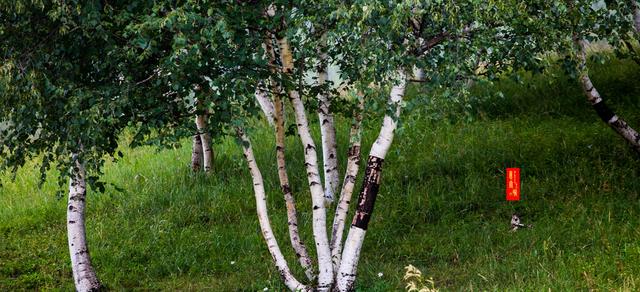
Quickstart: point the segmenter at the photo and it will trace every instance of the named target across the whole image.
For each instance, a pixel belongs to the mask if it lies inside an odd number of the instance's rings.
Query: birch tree
[[[199,134],[195,134],[194,136],[193,134],[192,150],[191,163],[191,168],[193,172],[197,172],[201,170],[202,166],[202,161],[203,157],[202,148],[203,150],[201,139]]]
[[[640,5],[637,1],[631,0],[632,1],[633,11],[634,29],[636,32],[636,33],[640,34]]]
[[[121,100],[109,98],[114,89],[108,85],[116,80],[114,64],[101,62],[102,53],[112,52],[115,43],[97,23],[102,22],[99,5],[80,6],[74,3],[34,3],[30,1],[4,2],[0,3],[0,49],[2,58],[0,72],[0,115],[9,119],[12,123],[0,137],[0,165],[2,170],[10,169],[14,171],[30,160],[41,157],[41,182],[46,176],[46,171],[54,165],[60,171],[59,184],[64,186],[64,180],[68,178],[67,232],[69,253],[75,286],[78,291],[95,291],[101,287],[91,261],[85,226],[86,219],[87,185],[91,184],[98,191],[104,190],[105,185],[97,179],[106,154],[116,158],[117,134],[126,124],[125,119],[121,120],[128,105]]]
[[[293,291],[308,291],[312,290],[295,279],[291,272],[274,236],[268,216],[265,195],[264,184],[261,173],[257,165],[253,152],[250,140],[245,134],[243,129],[240,127],[237,131],[242,144],[244,155],[246,160],[252,177],[255,195],[257,212],[262,234],[268,246],[268,248],[277,267],[284,282],[289,289]]]
[[[193,139],[192,167],[200,162],[208,171],[213,161],[209,135],[236,134],[245,157],[252,181],[259,227],[282,281],[290,290],[347,291],[355,290],[358,264],[369,227],[375,227],[373,213],[378,194],[385,191],[382,175],[398,127],[402,126],[402,108],[420,106],[426,97],[404,99],[407,86],[423,86],[428,89],[456,88],[463,76],[474,74],[480,61],[486,63],[488,76],[499,76],[501,71],[536,66],[535,55],[548,49],[570,54],[574,60],[585,92],[600,115],[630,142],[638,142],[638,134],[605,107],[587,72],[584,40],[630,32],[638,7],[618,0],[613,4],[588,1],[495,1],[489,5],[475,1],[437,2],[429,1],[283,1],[249,1],[136,1],[113,4],[105,2],[84,4],[49,1],[41,4],[30,1],[0,2],[2,64],[0,68],[0,114],[11,122],[1,137],[2,169],[15,169],[42,155],[42,174],[56,162],[63,183],[69,178],[68,229],[70,255],[75,285],[80,292],[101,288],[89,255],[84,212],[87,199],[86,184],[105,189],[99,178],[105,157],[117,158],[118,134],[127,126],[135,131],[132,146],[147,144],[170,145],[188,137]],[[269,192],[253,152],[250,127],[261,111],[273,128],[279,184],[287,214],[289,240],[307,279],[299,280],[291,270],[269,221],[266,197]],[[312,231],[315,256],[301,240],[298,224],[298,209],[288,173],[284,121],[287,109],[294,115],[297,137],[301,143],[308,188],[299,193],[311,195]],[[353,120],[349,133],[349,149],[337,149],[335,117]],[[372,116],[382,120],[372,147],[362,144],[362,128]],[[344,94],[339,96],[327,80],[327,65],[338,65]],[[369,149],[361,189],[355,190],[362,148]],[[342,182],[338,181],[338,151],[347,151],[346,169]],[[316,144],[311,133],[315,126],[320,128],[321,142]],[[354,191],[358,191],[357,205],[351,204]],[[420,68],[421,76],[412,76],[413,68]],[[317,76],[313,82],[305,82],[311,74]]]
[[[588,50],[587,37],[592,41],[599,40],[607,40],[617,46],[625,41],[617,38],[624,38],[624,34],[629,35],[637,34],[640,29],[640,12],[637,0],[608,3],[604,2],[588,3],[576,2],[569,13],[573,18],[573,39],[574,51],[570,54],[575,56],[577,64],[578,80],[587,99],[601,119],[623,138],[636,152],[640,153],[640,134],[605,104],[604,100],[591,80],[587,64],[587,56]],[[591,9],[587,10],[579,7],[590,5]],[[577,10],[582,12],[578,14],[572,12]],[[602,26],[609,23],[610,27]],[[627,21],[629,17],[633,21]]]
[[[624,139],[627,141],[636,152],[640,153],[640,134],[609,108],[605,103],[599,92],[590,79],[587,64],[587,45],[585,40],[576,38],[575,42],[576,48],[577,46],[576,53],[578,59],[579,81],[585,95],[592,106],[600,118],[606,123]]]
[[[589,42],[605,41],[611,45],[614,51],[633,50],[629,45],[628,38],[637,32],[636,19],[638,5],[636,1],[586,1],[565,1],[550,3],[538,3],[539,6],[546,7],[545,13],[532,14],[532,20],[529,27],[535,29],[544,28],[544,31],[533,34],[541,44],[547,44],[558,52],[567,56],[566,61],[571,66],[564,66],[570,76],[575,76],[587,99],[599,117],[625,140],[635,151],[640,152],[640,134],[612,109],[606,104],[602,94],[592,82],[588,67]]]
[[[495,39],[497,27],[504,25],[505,19],[496,17],[502,11],[487,9],[473,3],[432,5],[420,2],[400,3],[375,2],[353,6],[329,2],[313,6],[298,4],[293,7],[276,2],[253,9],[254,32],[267,33],[266,52],[254,55],[275,56],[264,61],[278,70],[271,70],[271,100],[260,104],[274,103],[276,136],[280,135],[282,111],[287,107],[281,106],[280,93],[287,95],[294,113],[299,138],[302,143],[309,190],[312,200],[312,221],[318,268],[317,283],[306,284],[295,278],[279,256],[281,252],[272,233],[264,231],[265,214],[262,204],[258,204],[258,213],[267,245],[283,280],[290,289],[305,289],[348,291],[353,290],[359,258],[381,184],[383,163],[390,148],[399,122],[407,83],[415,78],[408,74],[415,67],[428,68],[425,73],[430,79],[449,80],[455,79],[456,73],[475,67],[476,62],[468,62],[469,57],[476,57],[478,47]],[[354,111],[345,113],[355,119],[350,132],[350,147],[348,155],[347,168],[330,235],[326,233],[326,215],[329,199],[321,181],[316,143],[312,140],[304,93],[317,97],[319,102],[319,128],[325,124],[325,110],[329,108],[319,90],[325,77],[322,69],[327,62],[339,64],[342,75],[352,89],[352,98],[334,99],[330,101],[353,105]],[[384,104],[383,119],[378,136],[368,155],[363,184],[350,228],[344,228],[360,159],[360,125],[363,111],[371,110],[371,104]],[[264,200],[264,184],[254,157],[250,153],[250,136],[240,129],[239,135],[254,182],[256,201]],[[277,138],[276,149],[281,187],[287,196],[289,188],[286,173],[283,144]],[[320,72],[315,88],[301,82],[307,71]],[[244,31],[248,28],[241,25],[230,30]],[[380,95],[380,88],[388,88],[389,93]],[[349,230],[343,246],[343,229]],[[486,18],[487,23],[478,22],[478,15]],[[331,13],[326,13],[322,5],[329,5]],[[509,53],[501,53],[499,57],[508,58]],[[442,85],[449,81],[441,81],[431,86]],[[287,203],[287,212],[291,213],[291,204]],[[295,238],[290,227],[290,238]],[[327,137],[321,128],[321,137]],[[460,10],[468,13],[456,15]],[[325,187],[329,177],[325,175]],[[269,48],[271,43],[274,47],[272,52]],[[511,44],[502,42],[505,47]]]
[[[67,217],[66,221],[69,251],[74,282],[78,291],[93,291],[99,289],[100,285],[90,258],[85,227],[86,180],[99,188],[104,188],[104,184],[97,184],[96,176],[87,174],[84,167],[88,161],[93,173],[99,170],[103,153],[115,155],[114,130],[121,127],[111,114],[95,105],[104,101],[104,89],[86,89],[82,86],[95,82],[73,73],[74,69],[88,75],[92,72],[82,65],[69,60],[76,58],[89,63],[93,60],[91,54],[80,56],[74,50],[86,49],[91,52],[91,48],[70,46],[72,42],[90,40],[65,31],[71,29],[82,30],[81,34],[97,32],[83,25],[84,20],[76,14],[69,15],[67,9],[76,7],[63,5],[48,8],[49,16],[39,22],[35,20],[45,13],[44,9],[28,3],[17,2],[6,6],[2,2],[1,40],[0,46],[3,52],[1,73],[0,108],[1,115],[13,122],[0,137],[2,145],[0,152],[3,170],[10,169],[14,171],[38,155],[42,155],[41,170],[42,181],[46,172],[54,162],[62,175],[58,182],[64,185],[64,179],[69,177]],[[90,121],[101,114],[111,118],[98,125]],[[80,155],[80,140],[90,150]],[[85,7],[81,11],[90,15],[94,12],[91,7]],[[57,58],[57,63],[47,64],[46,58]],[[114,105],[113,110],[120,110],[121,106]],[[69,17],[67,21],[61,20],[62,16]],[[50,33],[51,28],[55,29],[55,33]],[[44,39],[48,42],[39,45]],[[96,73],[92,78],[99,78]]]
[[[318,113],[320,124],[321,136],[322,142],[324,179],[325,197],[327,201],[332,202],[339,184],[338,160],[337,151],[336,132],[333,114],[331,111],[331,96],[328,90],[325,89],[328,77],[328,68],[326,46],[326,36],[322,34],[318,51],[319,55],[317,69],[317,82],[321,89],[318,95]]]
[[[211,142],[210,136],[208,130],[206,119],[207,119],[207,114],[196,115],[195,119],[198,132],[199,139],[201,144],[203,156],[202,160],[203,162],[204,172],[209,173],[212,168],[213,158],[214,156],[212,148],[210,144]]]
[[[458,81],[460,75],[473,75],[479,57],[489,60],[499,60],[503,64],[513,64],[514,54],[506,50],[511,44],[501,39],[504,34],[503,30],[516,26],[510,16],[517,13],[508,1],[496,3],[496,7],[489,7],[472,1],[453,3],[434,3],[426,1],[410,1],[402,3],[377,2],[360,7],[359,11],[350,11],[347,22],[361,24],[362,39],[358,42],[371,54],[364,59],[371,61],[365,65],[378,74],[372,74],[367,70],[361,75],[354,72],[353,78],[378,84],[387,84],[390,89],[386,110],[379,133],[369,152],[362,185],[353,217],[344,245],[341,256],[334,256],[334,261],[338,267],[336,278],[335,289],[339,291],[350,291],[354,289],[357,272],[357,268],[365,237],[371,221],[378,193],[383,186],[382,181],[383,166],[394,137],[394,132],[401,120],[402,105],[410,102],[421,103],[420,98],[405,102],[404,95],[409,81],[418,81],[420,85],[435,89],[444,86],[451,86],[462,82]],[[479,52],[489,44],[494,50],[495,56],[478,56]],[[340,248],[340,226],[338,225],[336,235],[336,249]],[[411,76],[415,68],[422,68],[418,71],[421,76]],[[360,55],[350,62],[357,64]],[[522,38],[514,33],[514,39]],[[496,66],[493,70],[501,70],[500,66]],[[386,26],[375,26],[383,22]],[[338,224],[340,216],[336,216]],[[347,62],[341,68],[348,66]]]
[[[139,60],[137,55],[130,54],[137,44],[129,41],[123,31],[136,15],[145,15],[150,7],[143,5],[132,6],[95,2],[82,3],[71,1],[0,1],[0,115],[12,122],[0,134],[0,170],[14,172],[28,161],[35,160],[40,162],[40,179],[43,183],[49,169],[54,167],[58,170],[60,190],[68,183],[67,228],[69,254],[75,287],[79,291],[95,291],[103,287],[98,279],[99,270],[94,269],[86,223],[92,216],[85,211],[91,200],[87,185],[102,193],[107,185],[99,179],[106,159],[116,160],[123,155],[118,151],[119,135],[127,127],[137,131],[133,139],[134,146],[144,140],[151,129],[167,132],[168,126],[182,123],[191,114],[181,100],[177,100],[171,91],[162,86],[143,94],[143,87],[160,75],[157,67]]]
[[[289,182],[286,164],[285,149],[285,110],[281,87],[272,77],[271,82],[273,93],[274,116],[276,151],[276,157],[280,186],[283,193],[286,205],[290,239],[293,248],[299,259],[301,265],[305,270],[306,275],[309,280],[314,280],[316,276],[314,270],[311,259],[305,244],[301,241],[298,229],[298,220],[296,204]],[[270,33],[265,41],[265,48],[271,66],[276,67],[276,55],[273,46],[273,40]],[[276,73],[277,69],[272,69],[271,72]]]
[[[69,186],[69,191],[67,213],[67,220],[68,242],[69,249],[75,286],[77,291],[87,291],[98,290],[101,285],[92,266],[86,238],[85,217],[86,185],[85,177],[87,172],[75,152],[72,156],[72,160],[75,164],[72,168]]]

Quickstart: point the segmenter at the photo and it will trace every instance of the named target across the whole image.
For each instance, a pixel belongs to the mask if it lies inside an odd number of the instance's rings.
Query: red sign
[[[506,201],[520,201],[520,168],[507,168],[506,179]]]

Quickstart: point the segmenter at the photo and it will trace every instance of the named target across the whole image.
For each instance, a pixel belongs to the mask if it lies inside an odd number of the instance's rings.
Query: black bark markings
[[[353,146],[349,148],[348,153],[348,157],[353,157],[359,161],[360,159],[360,146]]]
[[[307,154],[309,150],[315,150],[315,146],[311,145],[312,144],[307,144],[305,148],[305,154]]]
[[[83,193],[75,195],[74,195],[69,198],[69,200],[79,202],[77,201],[81,202],[84,202],[85,200],[85,194]]]
[[[605,104],[604,100],[600,100],[602,101],[592,104],[592,105],[598,115],[604,122],[608,124],[617,132],[631,144],[632,148],[636,151],[640,153],[640,146],[638,146],[638,142],[640,142],[640,135],[623,120],[619,118],[612,122],[610,121],[617,115]],[[628,133],[633,136],[630,141],[624,133],[625,131],[631,133]]]
[[[369,156],[367,163],[363,185],[363,186],[358,198],[358,202],[356,212],[352,225],[366,231],[374,208],[375,201],[379,190],[382,166],[384,159],[373,156]]]
[[[593,84],[589,89],[586,89],[587,92],[591,92],[594,88]]]
[[[78,250],[80,251],[75,252],[76,255],[86,254],[88,253],[88,249],[86,248],[82,249]]]
[[[598,115],[603,121],[608,123],[615,115],[615,113],[607,106],[603,100],[601,101],[596,103],[592,105]]]
[[[292,194],[292,192],[290,186],[287,184],[282,184],[281,187],[282,192],[286,195],[287,194]]]

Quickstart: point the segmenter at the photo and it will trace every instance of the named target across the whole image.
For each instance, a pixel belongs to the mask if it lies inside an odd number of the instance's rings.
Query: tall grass
[[[402,290],[404,266],[412,264],[434,279],[436,289],[513,290],[640,289],[640,176],[638,169],[640,158],[597,117],[584,98],[578,85],[557,72],[553,76],[522,74],[524,85],[506,79],[491,86],[481,84],[472,91],[477,98],[473,107],[474,122],[429,119],[435,109],[410,112],[386,160],[382,186],[362,255],[357,286],[362,291]],[[104,180],[125,189],[121,193],[111,186],[102,194],[92,191],[88,195],[87,223],[89,246],[99,278],[113,290],[207,290],[220,291],[284,289],[258,230],[251,182],[239,148],[232,139],[217,141],[214,175],[208,176],[189,172],[190,142],[185,140],[181,148],[158,151],[152,148],[123,149],[125,156],[120,162],[106,164]],[[73,290],[66,238],[65,221],[66,200],[55,198],[56,182],[48,181],[38,190],[35,163],[20,169],[12,183],[10,174],[1,175],[0,202],[0,290],[33,289]],[[640,127],[640,70],[633,62],[615,60],[592,69],[592,79],[607,101],[630,124]],[[269,210],[277,238],[298,278],[303,278],[303,271],[297,267],[288,239],[285,206],[278,188],[273,137],[266,124],[257,123],[250,133],[267,188]],[[291,185],[298,204],[302,237],[312,249],[311,207],[300,143],[290,136],[288,146]],[[522,167],[522,201],[509,203],[504,200],[504,172],[506,167]],[[516,211],[525,223],[533,223],[533,228],[509,233],[509,218]],[[345,161],[348,121],[338,120],[341,161]],[[365,124],[364,150],[370,146],[380,125],[373,121]]]

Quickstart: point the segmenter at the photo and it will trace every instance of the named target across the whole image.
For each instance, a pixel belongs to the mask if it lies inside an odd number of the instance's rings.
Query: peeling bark
[[[636,152],[640,153],[640,134],[626,123],[623,119],[618,116],[607,106],[599,93],[592,83],[588,73],[588,70],[586,62],[586,44],[584,40],[577,40],[576,42],[580,49],[578,56],[580,60],[580,66],[581,74],[579,79],[585,95],[601,119],[606,123],[629,143]]]
[[[405,91],[406,77],[404,72],[399,72],[400,82],[391,89],[389,105],[395,116],[385,115],[381,129],[378,137],[372,146],[365,171],[365,175],[362,189],[359,194],[357,210],[352,222],[345,244],[337,277],[337,285],[336,289],[339,291],[352,291],[355,280],[358,261],[370,218],[374,207],[378,191],[382,169],[382,164],[392,142],[397,123],[396,121],[400,114],[402,99]]]
[[[263,179],[255,159],[250,141],[242,129],[237,129],[237,133],[242,143],[243,152],[249,168],[252,179],[256,202],[256,209],[262,234],[267,244],[268,248],[282,279],[287,287],[293,291],[311,291],[311,289],[301,283],[293,276],[279,247],[276,239],[273,233],[268,215]]]
[[[334,217],[332,229],[330,246],[334,271],[337,271],[340,265],[341,257],[343,232],[344,234],[345,219],[349,210],[349,206],[356,180],[359,167],[361,147],[361,126],[363,106],[364,99],[361,98],[358,106],[358,110],[354,113],[354,119],[351,126],[350,135],[350,144],[348,154],[346,171],[339,200]]]
[[[196,124],[200,138],[202,146],[203,154],[203,164],[205,173],[210,173],[212,169],[213,160],[214,158],[214,154],[210,144],[211,142],[210,136],[208,132],[206,118],[206,114],[196,115]]]
[[[323,90],[318,96],[319,105],[318,108],[318,113],[321,129],[321,134],[323,157],[324,182],[325,200],[329,203],[333,202],[339,183],[339,172],[337,158],[337,151],[336,132],[333,115],[330,110],[331,100],[326,91]],[[328,78],[327,67],[327,56],[326,52],[322,52],[322,47],[319,51],[320,57],[318,69],[318,86],[324,86]],[[324,41],[327,37],[323,35]]]
[[[289,98],[293,107],[299,136],[301,140],[304,150],[305,163],[308,181],[312,199],[313,209],[312,213],[313,221],[313,231],[318,259],[319,268],[318,285],[317,289],[320,291],[326,291],[331,288],[333,281],[333,270],[326,227],[326,211],[323,186],[321,184],[317,159],[316,146],[311,136],[304,106],[297,90],[289,90]],[[283,74],[291,74],[293,69],[293,60],[290,48],[286,38],[279,38],[278,42],[283,69]]]
[[[203,155],[202,150],[203,149],[201,139],[199,134],[197,134],[193,136],[192,152],[191,163],[191,168],[193,172],[198,172],[201,170],[202,166]]]
[[[367,162],[362,190],[359,196],[356,212],[352,222],[352,226],[365,230],[367,230],[369,221],[374,208],[375,202],[379,190],[383,161],[385,159],[370,155]]]
[[[86,174],[84,167],[78,159],[78,155],[74,153],[72,158],[75,162],[75,167],[73,167],[70,182],[67,212],[67,222],[68,242],[74,281],[76,290],[81,292],[88,291],[98,291],[101,287],[100,283],[92,266],[86,238],[85,223],[86,180],[85,179]]]
[[[296,206],[294,198],[289,185],[289,181],[286,167],[285,152],[285,140],[284,117],[284,105],[280,97],[274,96],[275,115],[276,149],[276,154],[279,180],[286,204],[288,225],[291,243],[301,265],[305,271],[306,276],[310,281],[314,281],[316,277],[313,267],[312,262],[306,247],[300,237],[298,229],[298,223]]]

